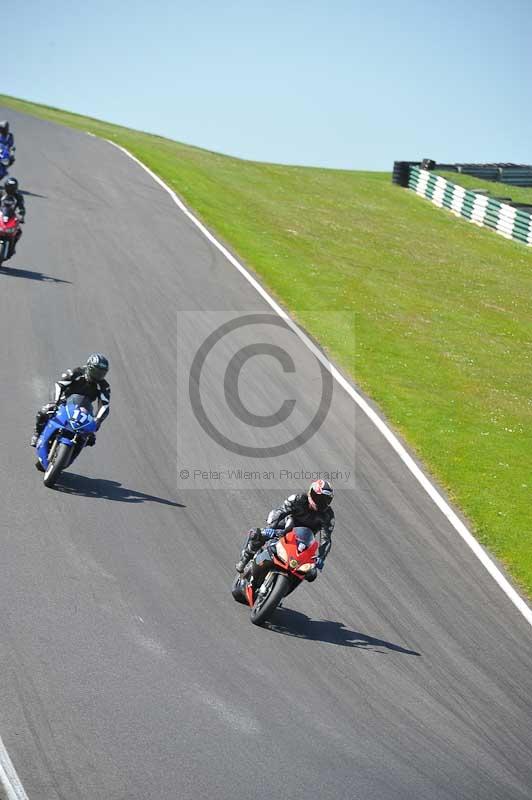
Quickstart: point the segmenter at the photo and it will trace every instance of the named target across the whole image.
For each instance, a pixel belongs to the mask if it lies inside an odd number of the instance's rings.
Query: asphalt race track
[[[266,317],[272,310],[221,254],[207,241],[146,172],[109,143],[0,108],[0,116],[11,120],[17,143],[17,162],[12,171],[27,194],[27,224],[15,258],[0,269],[2,494],[0,584],[0,733],[30,800],[180,800],[288,798],[292,800],[521,800],[532,797],[532,646],[530,628],[370,422],[336,384],[321,429],[287,453],[262,459],[229,450],[198,423],[189,399],[189,372],[200,344],[230,319],[253,318],[214,342],[199,380],[206,414],[226,437],[263,448],[296,436],[314,414],[324,378],[304,345]],[[290,595],[268,628],[252,627],[246,608],[233,602],[229,589],[245,528],[262,522],[270,507],[309,482],[276,475],[276,464],[288,469],[336,469],[355,474],[335,480],[337,521],[333,549],[321,577]],[[111,359],[112,411],[96,442],[60,480],[56,491],[44,488],[28,443],[36,408],[47,400],[54,377],[64,368],[76,365],[95,349]],[[292,414],[277,428],[244,423],[237,414],[274,415],[285,398],[297,400]],[[214,472],[264,463],[274,477],[219,477]],[[240,348],[260,344],[231,363],[235,342]],[[280,364],[279,348],[291,354]]]

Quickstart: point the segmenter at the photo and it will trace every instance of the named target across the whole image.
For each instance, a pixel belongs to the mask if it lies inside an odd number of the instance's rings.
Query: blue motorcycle
[[[11,150],[8,146],[4,144],[0,144],[0,181],[8,174],[8,168],[13,164],[15,159],[12,154]]]
[[[66,404],[59,406],[54,415],[49,419],[36,444],[36,451],[38,459],[37,466],[39,470],[44,472],[44,485],[51,488],[58,479],[60,473],[72,463],[86,445],[90,436],[94,437],[97,427],[96,421],[92,413],[92,405],[90,401],[81,395],[72,395],[67,398]]]

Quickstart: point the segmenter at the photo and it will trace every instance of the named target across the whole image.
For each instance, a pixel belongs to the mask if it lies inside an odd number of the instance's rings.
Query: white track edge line
[[[0,736],[0,785],[5,791],[7,800],[28,800],[28,798]]]
[[[298,336],[374,424],[443,514],[503,591],[532,627],[532,610],[505,577],[487,553],[416,463],[396,436],[365,400],[268,293],[262,286],[192,213],[174,191],[157,175],[125,148],[110,140],[103,140],[118,149],[135,162],[145,171],[168,193],[179,208],[207,238],[246,279],[261,296]]]

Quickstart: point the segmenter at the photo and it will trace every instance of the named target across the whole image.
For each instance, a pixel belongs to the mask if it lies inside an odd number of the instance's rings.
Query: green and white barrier
[[[439,207],[446,208],[458,216],[465,218],[482,227],[488,227],[505,237],[532,246],[532,215],[528,212],[485,195],[459,186],[432,172],[415,166],[410,166],[409,172],[408,187],[424,198],[428,199]]]

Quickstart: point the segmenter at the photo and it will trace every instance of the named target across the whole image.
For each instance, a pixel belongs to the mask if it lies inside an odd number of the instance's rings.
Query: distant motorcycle
[[[12,256],[16,243],[21,233],[20,229],[21,223],[16,211],[16,201],[11,198],[5,198],[0,209],[0,265]]]
[[[243,574],[238,574],[232,583],[232,597],[238,602],[249,605],[251,609],[250,619],[253,624],[260,625],[271,617],[284,598],[298,587],[303,580],[315,574],[319,543],[312,531],[305,527],[295,527],[291,531],[280,536],[278,540],[267,544],[246,567]]]
[[[4,144],[0,144],[0,181],[8,174],[8,168],[14,163],[15,159],[9,146]]]
[[[92,414],[92,406],[91,401],[81,395],[70,395],[64,405],[60,405],[43,430],[36,444],[37,466],[44,474],[43,481],[45,486],[52,487],[56,482],[61,472],[73,463],[87,443],[89,436],[97,431],[96,421]]]

